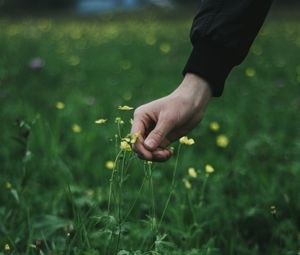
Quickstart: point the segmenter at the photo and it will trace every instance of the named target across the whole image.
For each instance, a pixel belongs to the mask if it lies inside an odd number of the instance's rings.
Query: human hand
[[[141,106],[136,109],[134,113],[134,118],[131,131],[131,134],[141,133],[133,148],[140,158],[152,161],[167,161],[172,155],[172,151],[167,146],[174,141],[185,135],[197,126],[201,120],[208,102],[212,95],[210,88],[206,81],[194,74],[188,73],[185,76],[182,82],[176,90],[169,95]]]

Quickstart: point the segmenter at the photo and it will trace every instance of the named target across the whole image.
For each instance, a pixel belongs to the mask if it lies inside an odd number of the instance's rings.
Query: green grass
[[[99,19],[51,19],[43,18],[15,20],[7,18],[0,19],[0,172],[0,254],[191,254],[248,254],[297,255],[300,249],[300,199],[299,194],[300,172],[300,62],[300,20],[292,17],[283,19],[271,16],[253,46],[246,61],[232,72],[222,98],[212,100],[201,125],[189,135],[197,142],[192,146],[182,146],[178,154],[178,144],[174,144],[176,157],[166,163],[149,165],[138,159],[133,153],[121,152],[116,161],[116,168],[112,171],[105,167],[106,161],[115,160],[119,150],[118,128],[114,118],[121,117],[125,122],[120,131],[123,137],[129,132],[131,113],[117,110],[118,105],[136,106],[170,93],[180,82],[182,69],[191,49],[188,36],[192,13],[189,18],[167,19],[149,15],[145,18]],[[33,57],[41,57],[45,63],[41,70],[31,70],[27,64]],[[225,149],[216,146],[216,137],[224,133],[231,141]],[[220,129],[216,134],[209,127],[212,121],[218,121]],[[206,163],[212,165],[216,171],[207,177],[205,170]],[[197,169],[197,178],[188,177],[188,167]],[[94,121],[100,118],[108,119],[106,124],[96,125]],[[187,189],[182,181],[183,177],[190,181],[192,189]],[[75,133],[71,128],[75,123],[81,127],[81,132]],[[56,108],[56,102],[63,102],[65,107],[60,110]],[[178,170],[172,186],[173,169]],[[271,213],[271,206],[276,206],[276,215]],[[10,251],[4,251],[7,243],[10,247]]]

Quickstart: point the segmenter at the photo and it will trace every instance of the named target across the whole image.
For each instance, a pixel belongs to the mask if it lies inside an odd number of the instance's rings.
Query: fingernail
[[[144,142],[147,147],[153,149],[155,146],[155,141],[151,139],[147,140],[146,138],[145,142]]]

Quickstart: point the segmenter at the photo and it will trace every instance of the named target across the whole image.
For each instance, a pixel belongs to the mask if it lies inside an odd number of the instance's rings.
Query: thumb
[[[164,118],[160,118],[157,123],[154,129],[150,133],[147,137],[144,143],[145,147],[150,150],[152,151],[156,149],[162,142],[173,127],[172,122],[167,120],[168,119],[162,120]]]

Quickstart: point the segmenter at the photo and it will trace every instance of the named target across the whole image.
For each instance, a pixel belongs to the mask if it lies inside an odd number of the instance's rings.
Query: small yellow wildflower
[[[78,56],[72,55],[74,56],[69,57],[68,61],[70,65],[75,66],[79,65],[80,63],[80,58]]]
[[[245,75],[248,77],[254,77],[256,73],[254,69],[250,67],[245,70]]]
[[[180,138],[179,141],[181,144],[189,145],[193,145],[195,143],[194,139],[190,138],[186,137],[188,136],[184,136]]]
[[[168,43],[162,43],[160,46],[160,51],[165,54],[169,53],[171,50],[171,45]]]
[[[130,143],[131,139],[127,137],[126,138],[122,138],[122,141],[127,141],[125,142]]]
[[[121,141],[120,146],[120,148],[121,150],[130,152],[132,150],[130,144],[126,141]]]
[[[152,161],[147,161],[147,163],[150,167],[153,163]]]
[[[125,60],[121,62],[120,65],[122,70],[126,70],[130,69],[132,65],[130,61],[126,60]]]
[[[205,172],[208,174],[210,174],[214,172],[215,170],[210,164],[206,164],[205,167]]]
[[[10,251],[10,247],[9,244],[5,244],[4,249],[6,252]]]
[[[103,124],[107,122],[107,119],[99,119],[95,121],[95,123],[101,125],[99,124]]]
[[[72,131],[75,133],[80,133],[82,131],[81,127],[77,124],[73,124],[72,127]]]
[[[12,184],[10,182],[6,182],[5,185],[6,190],[7,189],[11,189],[12,188]]]
[[[188,175],[191,177],[196,178],[197,177],[197,173],[195,169],[196,168],[190,167],[188,170]]]
[[[192,183],[191,185],[190,181],[185,178],[182,179],[184,185],[186,189],[191,189],[192,187]]]
[[[157,41],[154,35],[147,35],[145,39],[146,44],[151,45],[149,46],[153,46],[156,42]]]
[[[105,167],[108,169],[112,169],[110,170],[114,169],[115,165],[115,162],[110,160],[111,161],[107,161],[105,164]]]
[[[88,190],[87,189],[85,193],[87,197],[93,197],[95,192],[93,190],[89,189]]]
[[[222,134],[222,135],[217,136],[216,141],[217,146],[221,147],[222,148],[226,148],[228,146],[229,142],[229,140],[227,136]]]
[[[115,123],[123,125],[121,124],[124,124],[124,121],[119,117],[116,117],[115,119]]]
[[[277,211],[276,206],[272,205],[271,207],[270,205],[271,214],[274,215],[278,212]]]
[[[132,110],[135,108],[125,105],[123,106],[119,106],[118,109],[120,110],[127,111]]]
[[[141,131],[137,132],[131,135],[131,139],[130,142],[131,144],[135,144],[135,143],[138,139],[140,136],[140,132]]]
[[[124,93],[122,97],[123,97],[124,100],[128,101],[132,99],[132,93],[129,91],[128,91]]]
[[[217,123],[219,122],[214,121],[210,123],[210,130],[214,132],[215,132],[219,131],[220,127],[221,126]]]
[[[263,50],[260,46],[256,45],[255,44],[252,48],[253,55],[254,54],[258,56],[262,55],[263,51]]]
[[[64,103],[59,101],[59,102],[56,103],[55,107],[60,110],[64,109],[65,108],[65,104]]]

